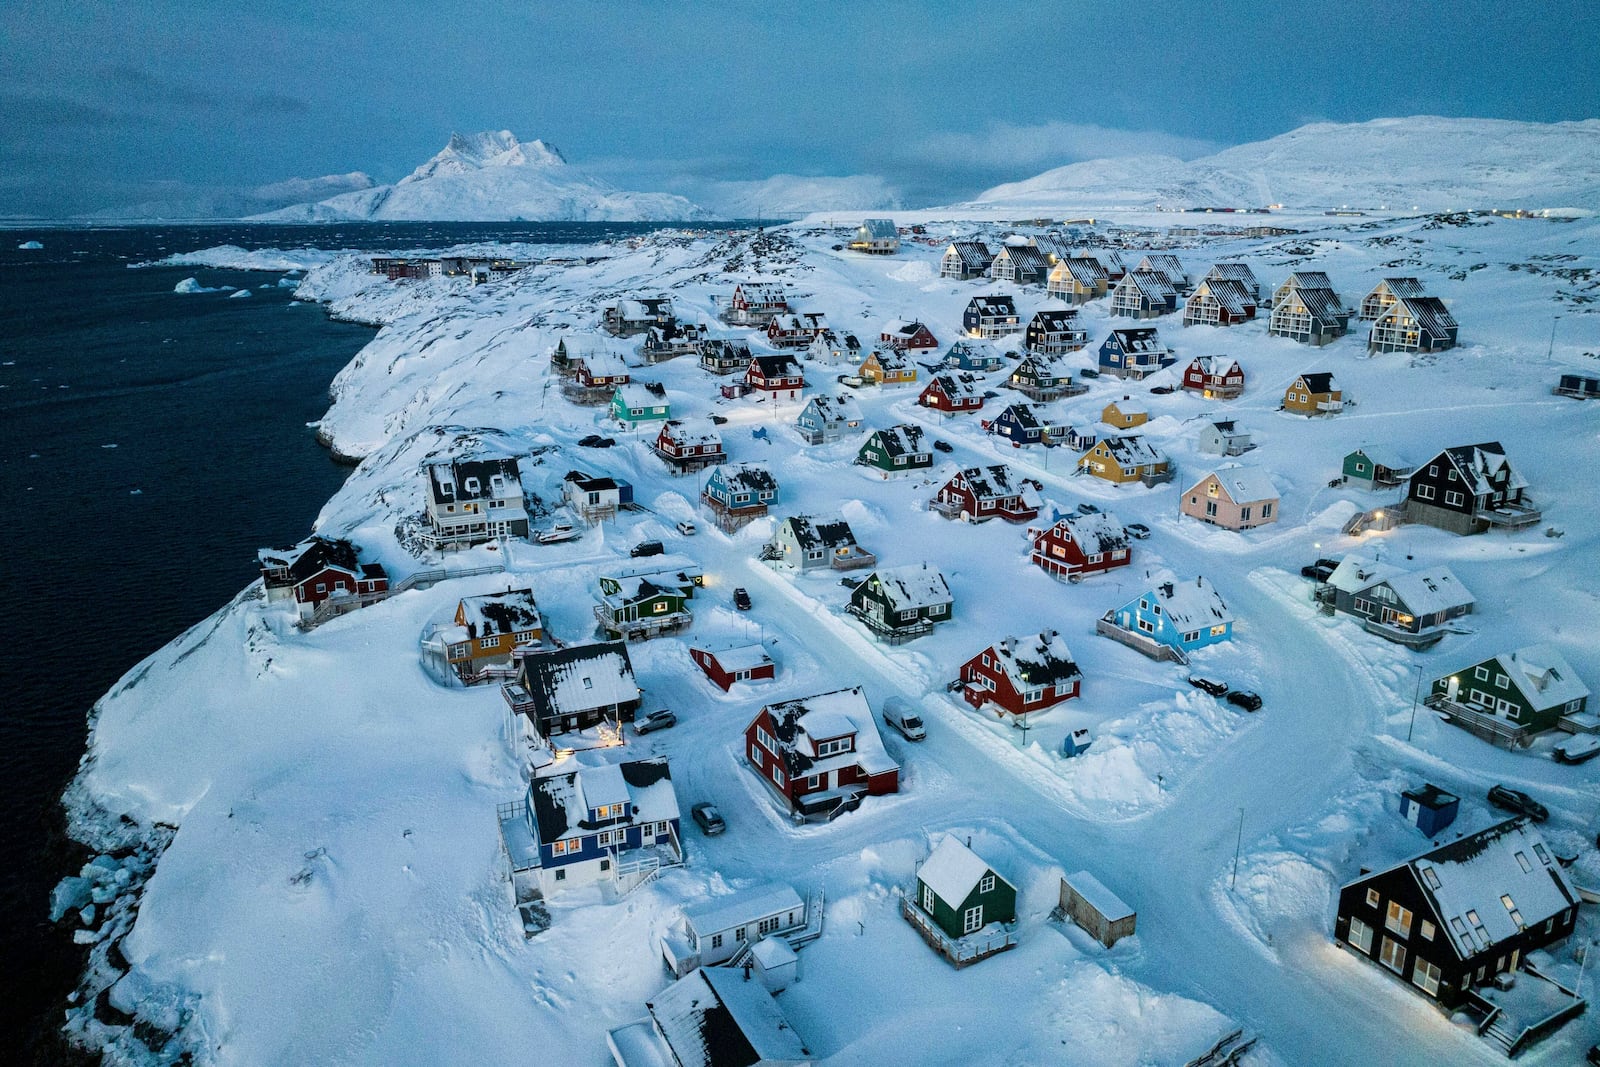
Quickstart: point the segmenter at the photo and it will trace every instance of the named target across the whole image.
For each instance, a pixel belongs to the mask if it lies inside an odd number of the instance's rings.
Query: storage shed
[[[1060,889],[1060,906],[1063,913],[1108,948],[1124,937],[1135,933],[1136,912],[1086,871],[1080,871],[1062,879]]]
[[[1425,784],[1420,787],[1403,791],[1401,795],[1400,811],[1403,818],[1415,826],[1428,838],[1435,837],[1454,822],[1458,813],[1459,797],[1431,784]]]

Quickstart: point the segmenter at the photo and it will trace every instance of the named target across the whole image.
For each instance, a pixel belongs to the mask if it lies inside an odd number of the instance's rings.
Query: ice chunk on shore
[[[50,906],[49,919],[53,923],[58,921],[69,912],[80,910],[90,903],[93,884],[88,878],[69,876],[62,879],[52,890],[50,897]]]
[[[244,297],[252,297],[252,292],[248,289],[242,289],[230,294],[229,299],[232,299]]]
[[[174,288],[175,293],[204,293],[217,292],[222,290],[202,286],[195,277],[191,277],[181,280]]]

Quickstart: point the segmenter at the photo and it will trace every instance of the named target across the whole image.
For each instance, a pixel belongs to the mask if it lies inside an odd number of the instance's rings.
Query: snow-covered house
[[[1202,356],[1194,358],[1185,370],[1179,387],[1208,399],[1234,399],[1242,394],[1244,385],[1244,373],[1237,361],[1224,356]]]
[[[905,353],[879,347],[873,350],[861,364],[858,373],[864,381],[877,385],[893,385],[914,383],[917,379],[917,368]]]
[[[674,318],[673,305],[670,296],[663,295],[651,298],[624,299],[603,309],[602,328],[616,336],[630,336],[642,333],[652,327],[660,327],[672,322]]]
[[[1333,415],[1341,412],[1344,406],[1343,395],[1332,374],[1328,372],[1309,372],[1298,375],[1286,390],[1282,407],[1284,411],[1309,416]]]
[[[789,516],[778,524],[765,558],[804,572],[827,567],[839,570],[850,570],[875,565],[877,558],[859,545],[848,523],[841,517],[818,519],[805,515]]]
[[[515,653],[516,679],[502,686],[502,694],[513,716],[526,719],[522,729],[532,736],[543,739],[604,724],[630,723],[641,704],[642,691],[637,685],[626,645],[619,640],[551,649],[523,648]]]
[[[1518,529],[1537,524],[1543,516],[1527,496],[1528,482],[1511,466],[1499,441],[1446,448],[1412,473],[1406,486],[1405,517],[1408,523],[1420,523],[1459,534],[1481,533],[1489,529]]]
[[[710,373],[718,375],[730,375],[748,370],[752,357],[752,352],[746,342],[719,338],[706,338],[696,345],[699,366]]]
[[[593,393],[597,402],[604,402],[617,387],[631,382],[631,373],[620,353],[603,350],[592,350],[572,358],[573,389]]]
[[[1156,327],[1113,329],[1099,348],[1097,361],[1100,372],[1138,380],[1176,362],[1176,358],[1162,341]]]
[[[941,259],[941,277],[963,280],[987,275],[994,256],[982,241],[955,241],[948,246]]]
[[[1095,477],[1118,484],[1141,481],[1148,485],[1155,485],[1170,480],[1174,473],[1169,458],[1141,435],[1112,435],[1100,439],[1077,460],[1078,467]]]
[[[533,777],[521,804],[502,805],[498,813],[503,847],[508,857],[518,901],[547,898],[584,884],[607,883],[621,896],[661,869],[682,865],[679,809],[666,756],[627,762],[585,767]]]
[[[1552,394],[1581,400],[1600,398],[1600,376],[1569,373],[1559,374],[1557,385],[1552,388]]]
[[[1342,336],[1347,330],[1350,311],[1345,308],[1325,272],[1301,271],[1292,275],[1274,291],[1268,333],[1317,346],[1323,345]]]
[[[473,684],[493,677],[487,668],[509,667],[517,649],[539,647],[543,638],[543,622],[530,587],[461,598],[449,624],[433,630],[423,640],[424,651],[441,656],[463,684]]]
[[[1503,739],[1512,744],[1522,744],[1527,737],[1566,725],[1570,729],[1576,722],[1571,718],[1585,713],[1590,692],[1560,653],[1551,645],[1537,644],[1498,654],[1433,680],[1427,702],[1452,721],[1482,735],[1488,733],[1483,727],[1493,727],[1492,739]]]
[[[1034,486],[1024,480],[1005,464],[964,468],[957,471],[940,489],[929,505],[930,509],[950,518],[976,523],[998,517],[1015,524],[1030,521],[1039,515],[1038,493]]]
[[[847,434],[861,430],[863,415],[855,398],[847,394],[817,394],[812,396],[796,418],[796,426],[802,438],[809,444],[818,444],[840,439]]]
[[[727,303],[725,319],[730,325],[749,326],[763,326],[773,317],[791,311],[784,288],[776,283],[746,283],[737,284]]]
[[[1087,386],[1073,381],[1071,365],[1061,356],[1042,355],[1031,352],[1023,355],[1006,379],[1005,386],[1021,392],[1032,400],[1045,401],[1079,395],[1087,391]]]
[[[1235,616],[1213,585],[1202,576],[1197,576],[1193,582],[1175,580],[1158,584],[1108,614],[1101,622],[1113,622],[1117,628],[1184,654],[1231,638]],[[1105,632],[1098,624],[1096,629]]]
[[[1140,319],[1154,318],[1175,311],[1177,307],[1178,292],[1161,273],[1145,270],[1137,270],[1126,273],[1111,291],[1110,316]]]
[[[1278,522],[1279,494],[1269,474],[1261,468],[1241,465],[1229,465],[1212,471],[1185,492],[1180,499],[1180,513],[1223,528],[1240,531]]]
[[[1029,353],[1046,356],[1057,356],[1080,350],[1087,345],[1087,332],[1080,323],[1077,310],[1073,308],[1060,309],[1045,309],[1037,312],[1029,321],[1024,330],[1024,349]]]
[[[1201,425],[1197,435],[1196,445],[1200,451],[1221,456],[1234,456],[1241,455],[1255,447],[1249,432],[1242,429],[1235,420],[1218,420],[1207,418]]]
[[[1431,296],[1401,297],[1383,311],[1370,328],[1368,348],[1370,353],[1405,352],[1429,353],[1453,348],[1457,344],[1458,324],[1442,300]]]
[[[427,469],[429,491],[426,502],[428,526],[419,536],[430,547],[441,549],[457,548],[486,542],[503,537],[527,537],[529,528],[518,463],[515,458],[461,460],[430,464]]]
[[[884,326],[880,334],[879,341],[897,351],[906,352],[924,352],[937,350],[939,344],[929,328],[919,321],[894,320]]]
[[[885,255],[897,253],[899,247],[898,231],[893,220],[884,218],[868,218],[858,227],[848,245],[851,250],[874,254]]]
[[[986,373],[997,369],[1002,366],[1003,360],[991,346],[967,340],[958,340],[952,344],[945,354],[943,362],[946,367],[954,370],[975,373]]]
[[[1052,424],[1045,413],[1031,404],[1019,402],[1008,405],[995,417],[982,423],[983,428],[990,434],[1008,442],[1017,448],[1040,444],[1048,446],[1064,438],[1067,428]]]
[[[1075,581],[1087,576],[1131,565],[1133,554],[1129,537],[1120,522],[1110,512],[1068,514],[1045,529],[1030,529],[1030,561],[1055,577]]]
[[[986,648],[963,664],[959,672],[964,700],[979,710],[992,703],[1002,713],[1017,716],[1047,709],[1080,695],[1082,674],[1065,641],[1057,631],[1050,630],[1020,638],[1007,637]]]
[[[599,602],[594,609],[595,616],[606,637],[613,640],[644,640],[680,631],[692,624],[693,617],[688,604],[690,597],[682,585],[675,581],[662,581],[658,575],[609,575],[598,577]]]
[[[989,275],[992,279],[1012,282],[1019,285],[1042,284],[1049,274],[1050,264],[1043,252],[1033,244],[1008,241],[995,254],[989,266]]]
[[[806,348],[827,329],[825,318],[821,313],[812,312],[798,315],[789,314],[774,316],[766,325],[767,342],[774,348],[783,349]]]
[[[1215,263],[1203,277],[1202,281],[1220,280],[1236,282],[1243,286],[1247,295],[1252,303],[1259,303],[1261,295],[1261,287],[1251,268],[1243,262],[1231,261]]]
[[[919,395],[918,404],[948,414],[981,410],[985,398],[981,389],[982,381],[972,374],[960,372],[935,373]]]
[[[652,326],[645,331],[640,353],[645,362],[653,364],[680,356],[699,353],[699,343],[706,338],[706,326],[696,323],[681,323],[674,321],[661,326]]]
[[[725,964],[766,937],[782,937],[805,930],[809,919],[807,903],[789,885],[773,882],[767,882],[685,906],[678,920],[660,940],[663,959],[669,971],[678,978],[697,967]]]
[[[1092,259],[1105,271],[1109,286],[1116,285],[1127,272],[1126,268],[1118,252],[1110,248],[1101,247],[1097,248],[1078,249],[1073,253],[1075,257]]]
[[[1204,325],[1226,327],[1254,319],[1257,311],[1257,301],[1241,282],[1229,279],[1208,279],[1201,281],[1186,301],[1182,322],[1184,326]]]
[[[1085,257],[1067,257],[1056,261],[1047,278],[1046,294],[1074,305],[1079,305],[1108,294],[1109,284],[1106,269],[1096,260]]]
[[[1419,278],[1408,276],[1383,278],[1363,299],[1359,308],[1359,319],[1363,321],[1374,321],[1381,317],[1383,313],[1403,298],[1413,298],[1427,296],[1426,290]]]
[[[901,913],[934,949],[959,968],[1015,946],[1016,888],[953,835],[946,834],[917,869],[912,895],[901,899]]]
[[[659,431],[653,450],[669,467],[673,473],[687,473],[725,462],[727,457],[717,426],[708,420],[669,420]]]
[[[1502,973],[1517,973],[1527,953],[1567,938],[1573,931],[1580,903],[1579,894],[1537,830],[1524,819],[1514,818],[1439,846],[1396,865],[1361,875],[1339,889],[1334,932],[1336,943],[1397,976],[1448,1011],[1469,1004],[1480,1007],[1480,1015],[1491,1009],[1474,990]]]
[[[762,644],[756,643],[713,648],[700,645],[692,645],[689,650],[691,658],[711,682],[727,693],[736,682],[771,680],[775,678],[776,665]]]
[[[802,818],[827,818],[858,807],[864,797],[897,793],[899,766],[885,751],[869,705],[859,686],[779,702],[762,707],[745,729],[745,751],[748,766],[786,807],[792,815]]]
[[[1351,553],[1332,571],[1326,582],[1317,585],[1313,595],[1327,613],[1351,614],[1369,633],[1415,648],[1427,648],[1442,639],[1451,620],[1472,613],[1476,604],[1472,595],[1448,568],[1442,566],[1412,571],[1381,562],[1364,553]]]
[[[1174,290],[1180,294],[1189,290],[1191,282],[1187,270],[1177,256],[1170,253],[1152,253],[1143,257],[1135,268],[1136,272],[1142,271],[1155,273],[1163,277]]]
[[[572,469],[563,478],[563,495],[568,505],[584,520],[592,523],[614,517],[621,508],[633,503],[633,490],[630,483],[610,476],[590,474]]]
[[[360,562],[358,548],[347,540],[314,536],[292,547],[280,549],[262,549],[257,553],[268,603],[293,600],[300,618],[309,620],[326,602],[347,600],[352,610],[382,598],[389,590],[388,576],[381,564]]]
[[[1396,487],[1406,482],[1416,469],[1414,465],[1388,447],[1364,445],[1347,454],[1342,461],[1342,474],[1346,482],[1354,483],[1368,490]]]
[[[752,356],[747,368],[745,381],[757,395],[775,400],[798,399],[806,384],[800,364],[791,356],[782,354]]]
[[[855,463],[875,469],[885,478],[908,474],[931,467],[933,462],[932,452],[922,428],[914,424],[899,424],[872,432],[859,448]]]
[[[861,620],[876,635],[892,644],[912,639],[930,632],[935,625],[951,619],[953,602],[947,582],[938,568],[924,563],[877,569],[853,589],[847,611]]]
[[[808,1067],[813,1062],[809,1051],[764,984],[751,981],[736,968],[712,967],[695,969],[646,1002],[647,1017],[607,1032],[607,1046],[617,1067],[743,1067]]]
[[[752,463],[730,463],[715,467],[707,478],[701,494],[701,502],[714,514],[718,527],[730,532],[767,513],[769,505],[778,497],[778,482],[765,467]]]
[[[963,312],[962,327],[969,338],[993,339],[1017,332],[1022,328],[1013,299],[1008,293],[974,296]]]
[[[671,406],[663,386],[653,383],[637,383],[631,382],[618,387],[611,398],[610,415],[625,427],[631,427],[646,423],[671,419]]]
[[[1150,416],[1147,408],[1138,402],[1133,402],[1130,395],[1125,395],[1119,400],[1115,399],[1107,403],[1102,409],[1100,421],[1106,425],[1119,429],[1130,429],[1148,422]]]

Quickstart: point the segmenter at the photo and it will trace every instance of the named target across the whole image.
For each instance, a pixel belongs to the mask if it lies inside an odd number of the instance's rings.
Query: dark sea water
[[[86,859],[65,838],[59,798],[85,749],[87,711],[136,662],[221,606],[256,577],[255,550],[298,541],[345,477],[305,426],[325,411],[329,380],[373,335],[368,328],[330,321],[318,306],[293,302],[274,274],[194,268],[129,269],[129,264],[214,246],[343,248],[382,251],[491,240],[576,243],[652,230],[643,224],[357,224],[331,227],[203,226],[0,231],[0,492],[7,535],[0,553],[0,672],[5,694],[0,719],[0,946],[0,1042],[8,1062],[59,1062],[63,1050],[52,1038],[84,960],[67,923],[55,929],[47,923],[49,889]],[[193,276],[204,286],[249,288],[250,298],[173,292],[179,280]],[[28,239],[42,242],[42,251],[17,250]]]

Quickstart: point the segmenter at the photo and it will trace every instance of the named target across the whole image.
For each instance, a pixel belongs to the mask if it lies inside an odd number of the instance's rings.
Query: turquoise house
[[[1185,652],[1231,639],[1234,616],[1215,588],[1201,575],[1190,581],[1161,583],[1116,610],[1116,625]]]
[[[634,426],[642,423],[666,421],[671,418],[670,405],[662,386],[639,383],[627,383],[617,387],[611,401],[610,414],[625,426]]]

